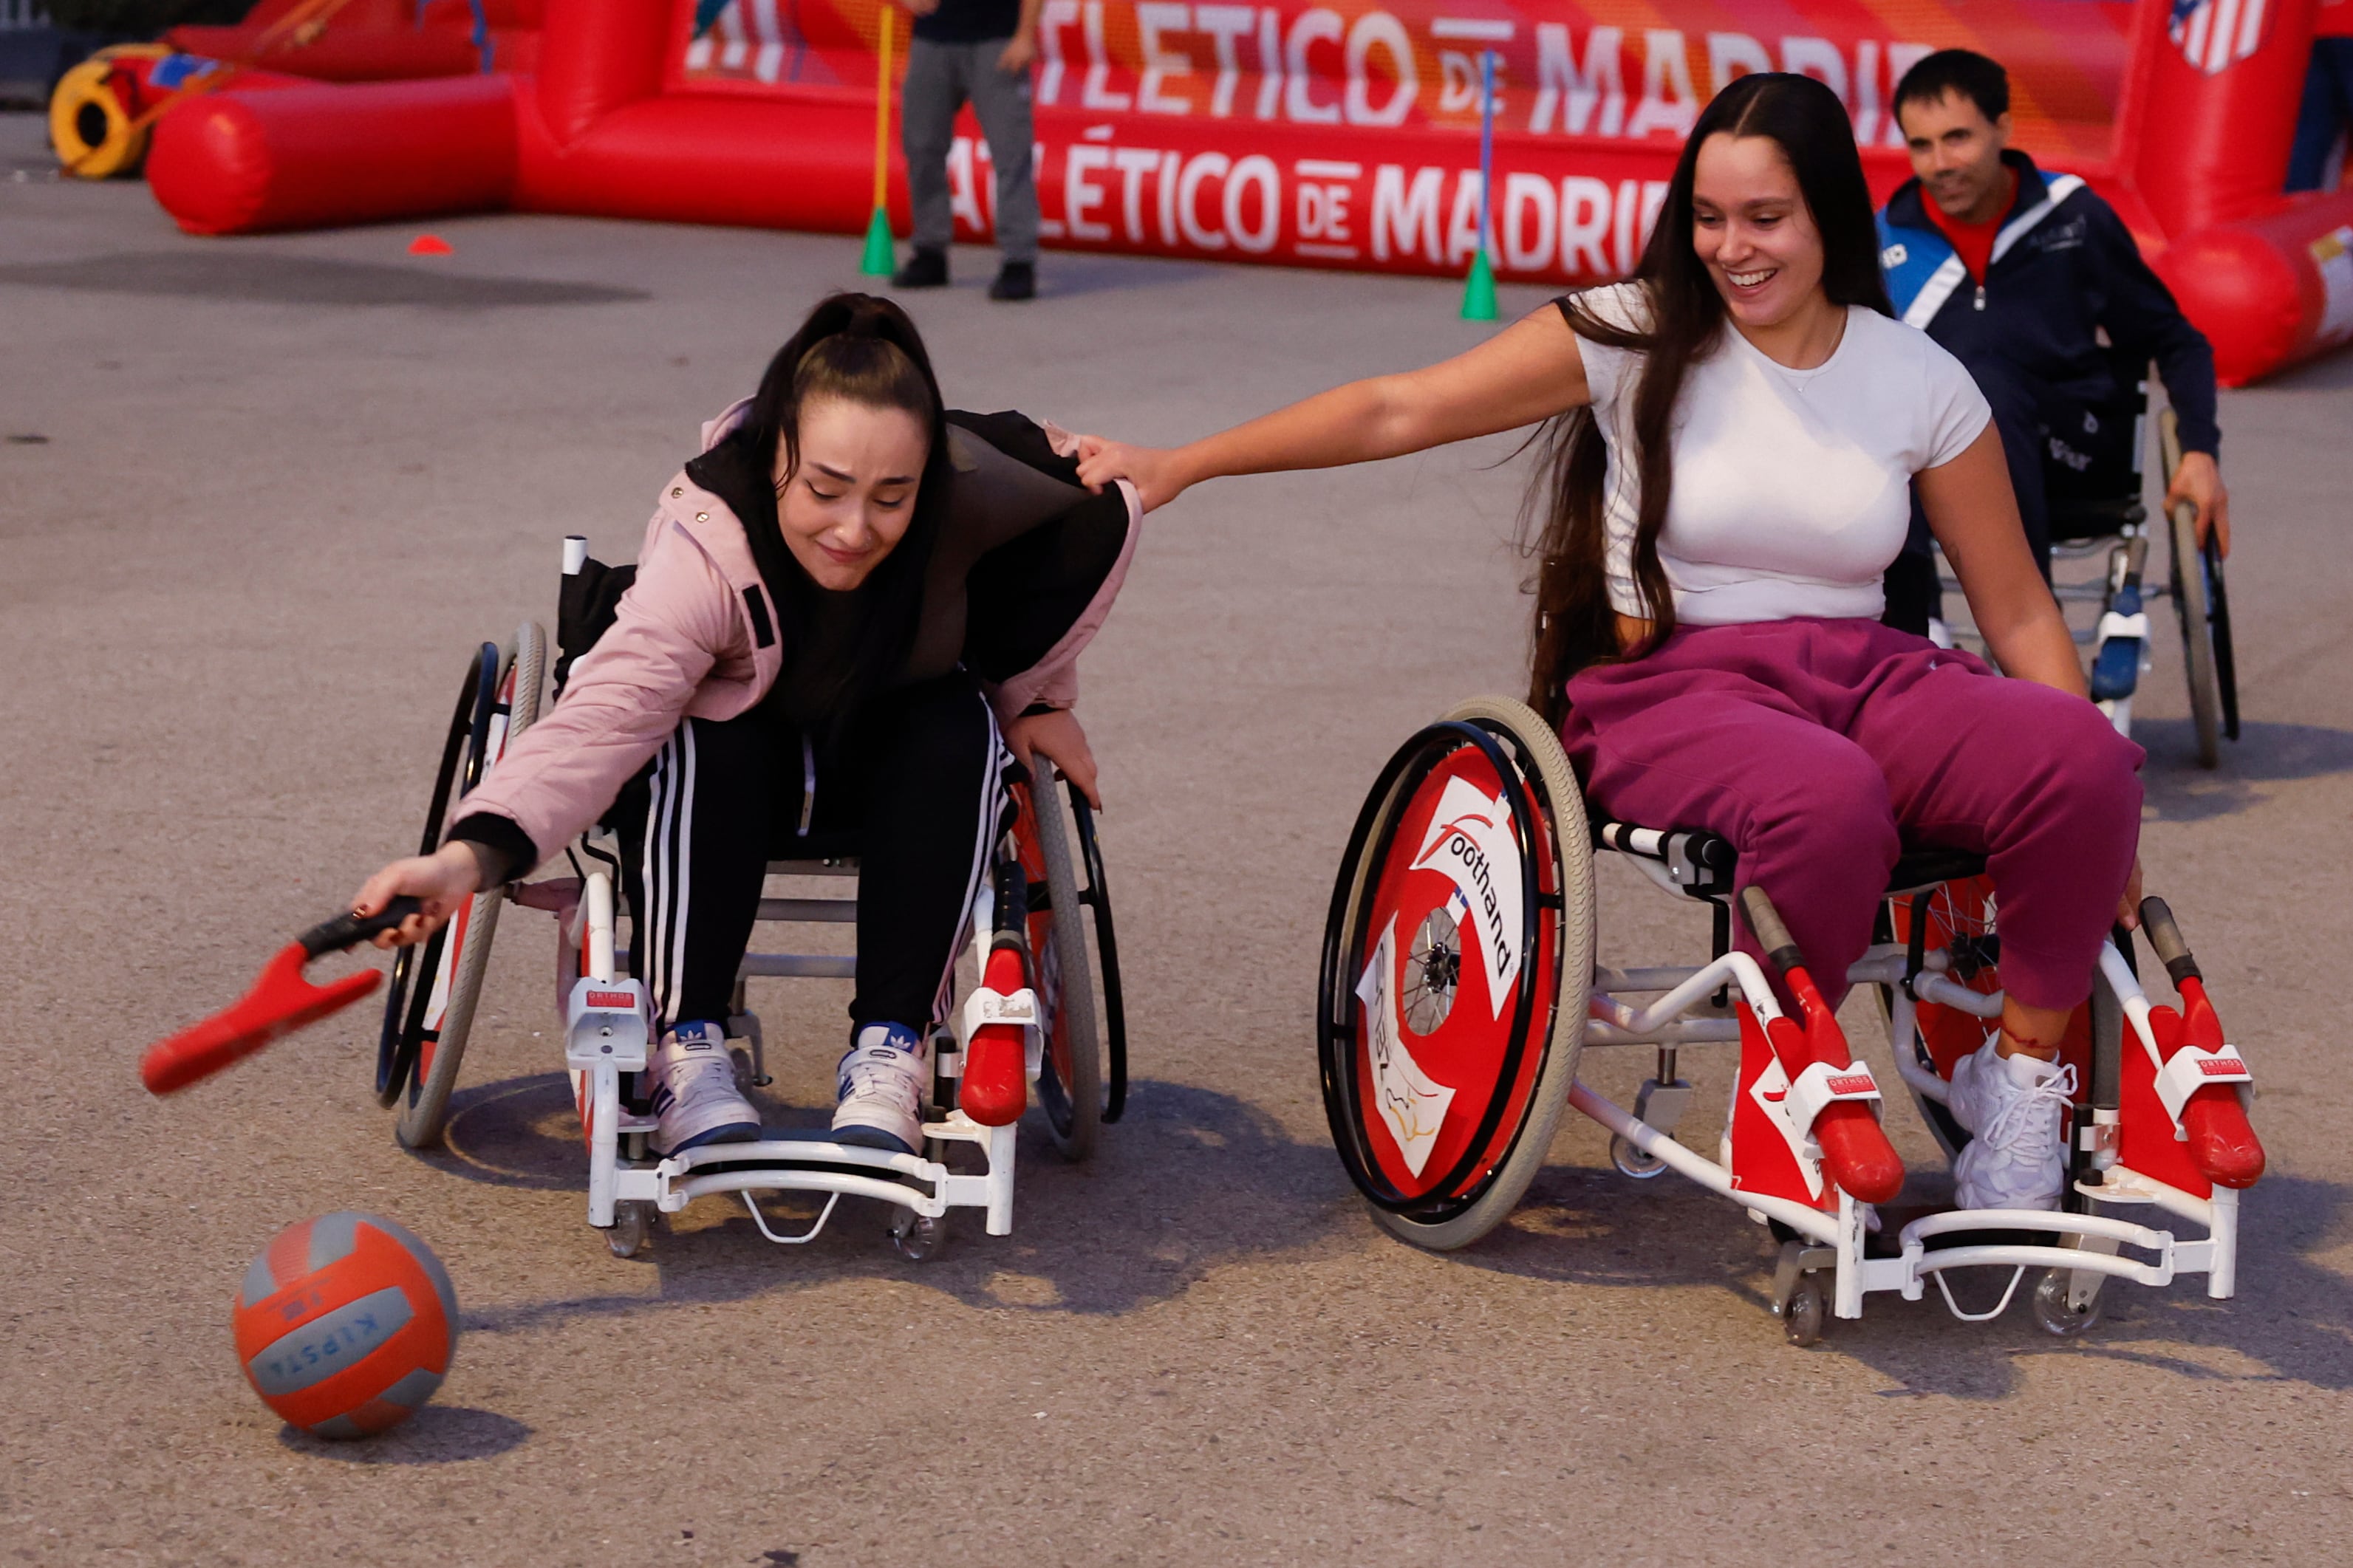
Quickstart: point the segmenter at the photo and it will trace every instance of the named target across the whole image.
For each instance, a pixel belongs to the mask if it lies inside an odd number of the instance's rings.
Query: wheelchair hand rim
[[[379,1030],[375,1088],[377,1103],[387,1110],[399,1100],[410,1062],[403,1058],[402,1046],[408,990],[418,951],[414,945],[397,950],[388,982]]]
[[[1100,1121],[1107,1124],[1118,1121],[1124,1112],[1127,1091],[1127,1061],[1123,989],[1118,961],[1114,922],[1092,808],[1075,784],[1065,784],[1077,828],[1085,882],[1081,895],[1092,915],[1100,972],[1098,978],[1104,1005],[1103,1026],[1107,1075],[1104,1108]]]
[[[459,799],[476,785],[486,770],[490,729],[496,710],[504,661],[498,645],[484,642],[469,662],[447,731],[417,852],[424,857],[438,850],[454,794]],[[375,1092],[379,1104],[388,1110],[405,1099],[413,1106],[422,1085],[421,1057],[429,1067],[423,1027],[447,932],[445,926],[422,947],[403,947],[396,956],[379,1033]]]
[[[490,730],[498,703],[502,661],[498,644],[484,642],[476,651],[463,778],[459,792],[461,798],[478,784],[488,767]]]
[[[1543,941],[1546,910],[1559,900],[1560,889],[1547,887],[1544,873],[1553,858],[1546,825],[1529,799],[1523,771],[1487,729],[1471,721],[1451,721],[1429,727],[1409,740],[1387,763],[1353,829],[1327,922],[1318,1006],[1319,1058],[1327,1113],[1336,1150],[1353,1182],[1374,1206],[1419,1222],[1438,1223],[1473,1205],[1501,1173],[1531,1112],[1533,1089],[1550,1051],[1551,996],[1558,948]],[[1419,1190],[1407,1190],[1386,1170],[1358,1086],[1368,1049],[1356,985],[1377,941],[1372,927],[1400,829],[1423,798],[1430,781],[1459,758],[1476,757],[1519,830],[1515,858],[1523,892],[1519,936],[1523,959],[1510,995],[1509,1024],[1502,1026],[1493,1080],[1471,1132],[1441,1171],[1416,1177]],[[1546,1037],[1532,1042],[1542,998]],[[1490,1023],[1502,1026],[1503,1009],[1494,1009]],[[1460,1094],[1472,1084],[1447,1085]]]
[[[2200,552],[2208,598],[2208,618],[2212,638],[2212,653],[2221,709],[2223,736],[2236,742],[2241,737],[2240,706],[2235,670],[2235,651],[2232,638],[2223,562],[2217,535],[2211,530]]]
[[[1060,810],[1050,776],[1041,766],[1039,776],[1012,787],[1017,807],[1014,833],[1016,854],[1029,879],[1029,905],[1025,927],[1029,946],[1030,983],[1039,995],[1045,1032],[1038,1084],[1039,1100],[1058,1146],[1068,1159],[1083,1159],[1091,1151],[1101,1118],[1101,1032],[1092,994],[1080,996],[1072,987],[1092,989],[1076,867],[1070,863],[1067,831],[1060,822],[1050,823],[1046,814]],[[1055,870],[1059,863],[1064,885],[1058,887]],[[1069,895],[1069,909],[1057,902],[1062,894]],[[1050,834],[1059,847],[1050,851]]]

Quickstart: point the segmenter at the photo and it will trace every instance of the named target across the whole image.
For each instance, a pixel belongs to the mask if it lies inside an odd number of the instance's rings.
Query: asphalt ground
[[[2353,755],[2345,536],[2353,358],[2223,398],[2246,733],[2211,774],[2193,765],[2176,647],[2144,682],[2149,883],[2171,898],[2258,1077],[2273,1172],[2247,1200],[2240,1295],[2112,1287],[2104,1326],[2063,1344],[2017,1311],[1986,1325],[1882,1295],[1811,1352],[1788,1347],[1767,1310],[1771,1244],[1736,1207],[1677,1179],[1629,1183],[1575,1116],[1513,1222],[1462,1254],[1419,1254],[1374,1227],[1329,1148],[1310,1039],[1319,934],[1343,839],[1378,763],[1410,731],[1469,693],[1518,690],[1526,611],[1510,538],[1525,468],[1505,439],[1342,473],[1221,482],[1155,516],[1121,606],[1086,661],[1082,714],[1104,767],[1104,836],[1124,949],[1136,1090],[1090,1167],[1061,1167],[1029,1127],[1012,1237],[965,1225],[939,1260],[910,1266],[856,1203],[807,1247],[776,1248],[719,1199],[700,1203],[637,1261],[616,1260],[583,1222],[584,1165],[555,1042],[546,917],[508,912],[446,1153],[406,1154],[368,1092],[372,1023],[350,1014],[168,1102],[142,1093],[132,1069],[149,1040],[234,996],[263,957],[411,842],[465,650],[554,612],[560,534],[628,559],[658,489],[818,293],[857,281],[849,239],[497,216],[438,224],[455,255],[412,260],[409,226],[225,241],[178,236],[140,185],[52,184],[33,116],[4,117],[0,133],[0,978],[18,1171],[0,1208],[0,1552],[41,1563],[900,1563],[2338,1560],[2353,1373],[2346,1079],[2334,1007]],[[990,305],[988,255],[957,253],[958,287],[912,300],[955,403],[1173,441],[1349,376],[1429,361],[1476,340],[1441,282],[1049,255],[1038,303]],[[283,1429],[242,1384],[227,1322],[244,1266],[280,1226],[346,1205],[389,1214],[430,1240],[457,1280],[465,1337],[440,1397],[391,1436],[335,1447]],[[762,984],[779,1107],[819,1106],[842,1036],[842,985]],[[1704,919],[1607,868],[1603,957],[1672,963],[1704,953]],[[1649,1063],[1592,1052],[1588,1079],[1623,1099]],[[1890,1117],[1915,1167],[1936,1163],[1908,1105]],[[1710,1105],[1727,1065],[1686,1052]],[[1861,1004],[1848,1016],[1883,1070],[1886,1048]]]

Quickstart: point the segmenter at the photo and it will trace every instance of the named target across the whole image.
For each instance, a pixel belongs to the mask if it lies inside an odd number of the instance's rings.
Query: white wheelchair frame
[[[2125,1165],[2117,1158],[2114,1110],[2079,1129],[2096,1180],[2076,1179],[2073,1191],[2101,1204],[2149,1205],[2206,1232],[2193,1238],[2100,1215],[2009,1209],[1950,1209],[1910,1221],[1899,1232],[1900,1255],[1888,1258],[1865,1255],[1868,1207],[1840,1189],[1834,1212],[1738,1188],[1727,1135],[1720,1160],[1711,1160],[1674,1140],[1673,1131],[1691,1090],[1674,1076],[1679,1046],[1739,1042],[1738,1022],[1707,999],[1729,983],[1761,1018],[1780,1016],[1778,1003],[1756,961],[1736,951],[1704,965],[1595,970],[1584,1047],[1655,1046],[1660,1075],[1644,1081],[1631,1113],[1577,1081],[1568,1103],[1612,1133],[1612,1157],[1621,1173],[1642,1180],[1666,1168],[1743,1205],[1752,1218],[1798,1233],[1778,1259],[1771,1305],[1799,1343],[1820,1338],[1823,1309],[1841,1320],[1860,1318],[1865,1294],[1885,1291],[1918,1301],[1933,1279],[1950,1313],[1964,1321],[1988,1321],[2006,1311],[2029,1268],[2051,1270],[2032,1299],[2037,1322],[2065,1337],[2092,1327],[2100,1286],[2110,1277],[2161,1288],[2181,1276],[2204,1274],[2208,1297],[2225,1300],[2235,1293],[2240,1193],[2219,1185],[2204,1198]],[[1923,971],[1912,974],[1904,944],[1874,944],[1847,973],[1850,984],[1881,986],[1888,997],[1891,1050],[1899,1073],[1916,1100],[1944,1101],[1948,1085],[1909,1050],[1919,1000],[1954,1007],[1989,1021],[2000,1019],[2004,994],[1975,991],[1948,978],[1949,952],[1932,952]],[[2179,1065],[2165,1058],[2150,1026],[2150,1000],[2112,941],[2102,947],[2101,976],[2153,1068],[2188,1090],[2206,1079],[2190,1075],[2205,1059],[2240,1060],[2234,1048],[2220,1058],[2178,1052]],[[1989,1310],[1965,1310],[1942,1277],[1948,1268],[2010,1266],[2010,1282]],[[2050,1245],[1989,1244],[1929,1248],[1933,1237],[1989,1230],[2052,1235]],[[1627,849],[1622,858],[1679,894],[1658,860]],[[1805,1277],[1826,1268],[1832,1286],[1827,1304],[1814,1294]],[[1661,1116],[1645,1120],[1663,1084],[1678,1090]],[[1659,998],[1639,1009],[1620,998],[1647,994]],[[2147,1261],[2121,1255],[2127,1246],[2154,1255]],[[1819,1169],[1820,1145],[1807,1144],[1806,1158]],[[2251,1083],[2242,1067],[2229,1079]]]
[[[2208,1180],[2166,1149],[2184,1138],[2182,1109],[2199,1089],[2222,1085],[2247,1098],[2253,1078],[2235,1047],[2160,1044],[2153,1003],[2115,941],[2104,944],[2090,1017],[2091,1083],[2074,1099],[2068,1182],[2082,1212],[1990,1209],[1931,1212],[1901,1226],[1891,1257],[1868,1243],[1877,1214],[1838,1184],[1815,1133],[1819,1117],[1838,1100],[1880,1101],[1881,1089],[1810,983],[1798,988],[1800,1029],[1826,1029],[1836,1054],[1789,1066],[1770,1026],[1788,1016],[1761,963],[1731,947],[1732,847],[1710,834],[1588,821],[1581,790],[1552,729],[1518,701],[1486,697],[1463,703],[1402,746],[1375,785],[1349,844],[1327,924],[1319,1021],[1326,1105],[1341,1159],[1379,1225],[1415,1245],[1439,1251],[1468,1246],[1506,1218],[1546,1160],[1561,1110],[1572,1108],[1610,1132],[1612,1163],[1637,1180],[1672,1171],[1736,1203],[1781,1237],[1771,1304],[1793,1343],[1814,1343],[1831,1317],[1856,1319],[1871,1292],[1921,1300],[1932,1280],[1955,1317],[1981,1321],[2006,1310],[2030,1268],[2045,1271],[2031,1295],[2037,1322],[2063,1337],[2092,1327],[2107,1279],[2159,1286],[2199,1274],[2216,1300],[2235,1293],[2240,1192]],[[1885,899],[1910,901],[1911,941],[1874,942],[1845,978],[1882,988],[1898,1072],[1948,1160],[1957,1152],[1941,1120],[1947,1084],[1931,1060],[1917,1010],[1925,1003],[1987,1022],[2000,1017],[2004,996],[1965,984],[1988,960],[1946,916],[1951,942],[1931,948],[1925,935],[1933,891],[1978,874],[1977,858],[1932,852],[1900,862]],[[1665,892],[1712,904],[1716,956],[1705,964],[1611,968],[1595,962],[1595,862],[1612,853]],[[1470,960],[1476,911],[1444,921],[1386,868],[1451,879],[1466,910],[1475,900],[1456,859],[1487,878],[1519,881],[1486,906],[1526,911],[1516,978],[1487,992],[1494,1011],[1451,1001]],[[1710,1159],[1674,1136],[1695,1091],[1677,1072],[1683,1047],[1739,1047],[1717,1157]],[[1577,1077],[1584,1048],[1650,1047],[1658,1063],[1628,1111]],[[1444,1175],[1430,1175],[1404,1152],[1409,1136],[1435,1158],[1455,1097],[1475,1088],[1479,1121]],[[2161,900],[2142,906],[2147,937],[2185,994],[2196,967]],[[1990,1310],[1965,1310],[1944,1276],[1968,1267],[2009,1267],[2010,1282]],[[1750,887],[1742,906],[1778,963],[1798,957],[1768,901]],[[2091,1211],[2091,1205],[2144,1205],[2205,1233],[2190,1237]],[[1502,765],[1502,791],[1450,768],[1475,752]],[[1372,937],[1412,929],[1398,979],[1380,982],[1391,936]],[[1481,844],[1461,823],[1488,823],[1482,853],[1455,858],[1451,835]],[[1448,1066],[1491,1059],[1496,1079],[1445,1078]],[[1439,1108],[1409,1121],[1391,1109],[1410,1093]],[[2163,1175],[2124,1162],[2127,1143],[2166,1170]],[[2048,1242],[2005,1236],[1932,1245],[1973,1231],[2024,1233]],[[1430,827],[1398,837],[1431,799]],[[1469,1036],[1444,1034],[1458,1015],[1470,1016]],[[1409,1026],[1400,995],[1429,1019]],[[1479,952],[1504,939],[1478,932]],[[2176,1165],[2208,1192],[2181,1185]]]
[[[704,1145],[660,1159],[648,1158],[653,1117],[631,1114],[622,1101],[621,1075],[646,1070],[649,1058],[649,1008],[640,982],[617,977],[617,902],[611,873],[599,868],[576,882],[527,884],[517,889],[517,900],[553,910],[562,928],[558,983],[565,1011],[565,1057],[589,1152],[588,1225],[606,1231],[615,1254],[628,1257],[642,1244],[655,1215],[676,1214],[700,1196],[734,1193],[766,1238],[782,1245],[803,1245],[819,1235],[845,1194],[897,1205],[905,1212],[892,1228],[894,1240],[910,1257],[929,1257],[950,1208],[979,1208],[991,1237],[1011,1233],[1018,1125],[984,1126],[953,1106],[953,1090],[976,1010],[967,1007],[934,1037],[935,1118],[924,1121],[925,1154],[908,1154],[840,1143],[816,1132],[766,1133],[756,1142]],[[849,978],[855,959],[838,955],[749,953],[740,976]],[[762,899],[760,921],[844,923],[855,921],[856,899]],[[779,1234],[752,1194],[764,1191],[826,1194],[820,1214],[799,1234]],[[746,1068],[755,1082],[765,1081],[764,1044],[756,1017],[744,1009],[730,1019],[731,1038],[748,1042]],[[977,974],[991,932],[987,889],[972,910],[970,951]],[[855,875],[843,863],[772,862],[771,875]],[[954,1172],[942,1157],[954,1143],[977,1148],[986,1164],[979,1174]],[[1028,1081],[1037,1084],[1044,1058],[1040,1032],[1033,1021],[1026,1028]],[[577,897],[554,900],[534,889],[577,889]]]
[[[600,829],[569,851],[577,874],[481,891],[422,947],[401,950],[388,991],[375,1069],[378,1102],[400,1110],[396,1131],[404,1146],[424,1149],[440,1142],[501,907],[509,901],[554,914],[559,922],[557,1005],[589,1156],[588,1219],[619,1257],[635,1255],[658,1220],[708,1194],[736,1194],[767,1240],[801,1246],[822,1232],[843,1194],[876,1199],[899,1208],[890,1234],[902,1254],[920,1261],[942,1246],[952,1209],[979,1208],[988,1236],[1009,1234],[1016,1169],[1017,1125],[982,1125],[956,1105],[965,1050],[980,1026],[1018,1025],[1024,1029],[1026,1074],[1057,1150],[1072,1162],[1091,1154],[1100,1125],[1119,1120],[1125,1094],[1124,1028],[1115,941],[1092,816],[1073,786],[1039,776],[1022,788],[969,915],[971,982],[960,988],[964,1005],[934,1030],[922,1152],[905,1154],[839,1143],[826,1134],[769,1131],[756,1142],[707,1145],[657,1160],[648,1147],[655,1119],[629,1110],[622,1077],[648,1069],[652,1016],[642,984],[620,976],[628,956],[617,944],[617,858]],[[425,852],[436,847],[464,795],[536,717],[548,661],[545,633],[526,621],[505,649],[484,643],[468,666],[425,826]],[[743,984],[750,977],[854,978],[854,956],[752,952],[739,970],[728,1030],[731,1056],[746,1088],[766,1084],[764,1037]],[[759,922],[855,923],[856,898],[761,898]],[[1027,983],[1010,996],[988,988],[985,975],[998,911],[1016,921]],[[817,1218],[798,1232],[779,1231],[754,1196],[761,1192],[825,1194]],[[772,862],[770,875],[856,877],[854,860]],[[586,540],[566,540],[563,567],[568,578],[586,563]],[[960,1144],[978,1151],[979,1173],[955,1168],[948,1156]],[[1022,896],[1021,913],[996,901],[1008,875]]]

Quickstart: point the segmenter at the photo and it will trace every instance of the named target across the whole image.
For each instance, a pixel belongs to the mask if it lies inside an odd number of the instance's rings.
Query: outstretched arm
[[[1195,482],[1220,476],[1335,467],[1392,457],[1527,425],[1586,404],[1590,398],[1578,342],[1556,307],[1548,304],[1472,350],[1424,369],[1353,382],[1181,447],[1164,449],[1128,446],[1096,437],[1080,437],[1080,479],[1095,489],[1123,477],[1136,484],[1145,510],[1164,504]]]

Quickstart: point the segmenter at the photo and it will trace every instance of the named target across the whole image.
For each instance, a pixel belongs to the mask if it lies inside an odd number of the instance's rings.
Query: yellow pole
[[[894,6],[891,0],[882,0],[878,50],[878,76],[872,211],[867,233],[860,271],[867,276],[888,277],[894,268],[894,245],[887,212],[889,131],[891,116],[891,89]]]
[[[887,204],[888,139],[891,115],[891,76],[893,47],[893,15],[895,6],[886,1],[881,9],[878,63],[877,115],[874,170],[874,205],[880,209]]]

